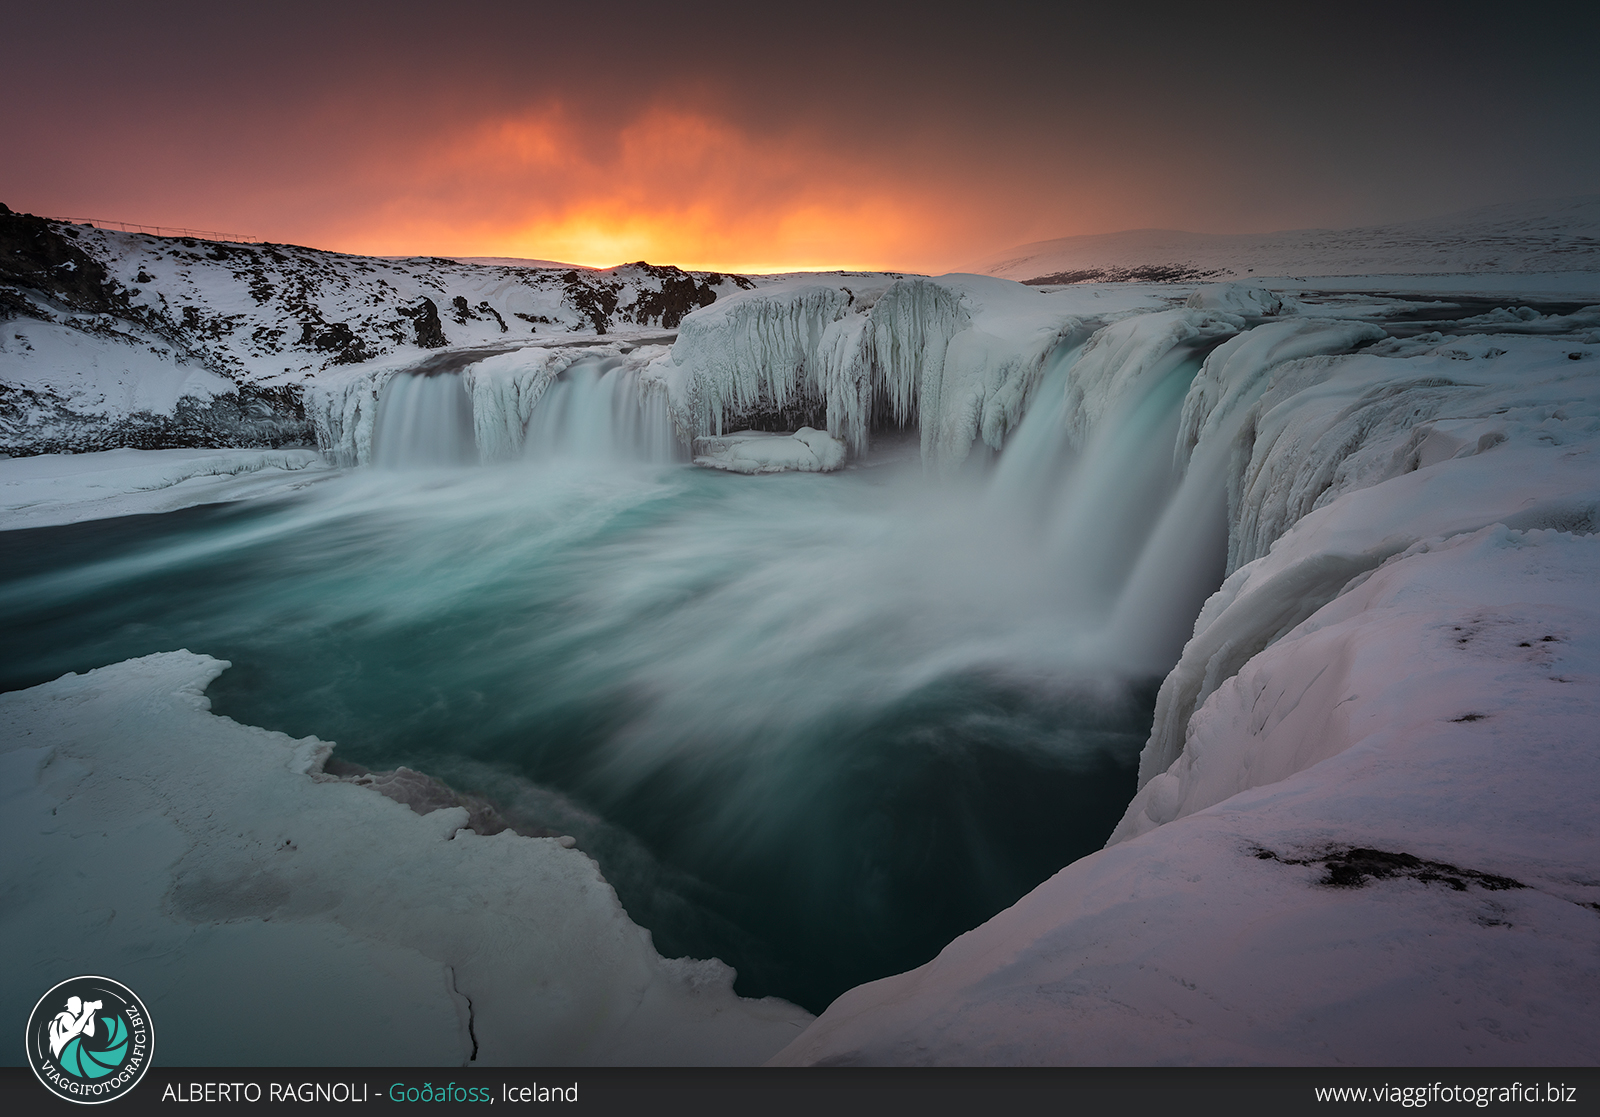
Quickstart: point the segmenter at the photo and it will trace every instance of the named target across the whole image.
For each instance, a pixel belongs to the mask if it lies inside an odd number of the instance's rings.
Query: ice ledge
[[[140,992],[161,1026],[162,1059],[176,1065],[451,1065],[494,1064],[752,1064],[794,1037],[810,1016],[784,1001],[738,999],[727,967],[658,957],[647,932],[630,922],[593,860],[553,839],[473,834],[460,807],[422,816],[370,789],[317,777],[329,746],[313,738],[297,740],[214,716],[202,691],[228,664],[184,651],[146,656],[0,697],[0,763],[6,797],[0,836],[7,851],[0,888],[11,899],[0,914],[0,949],[19,962],[0,977],[3,1011],[25,1015],[40,992],[68,970],[111,974]]]
[[[328,464],[317,451],[308,449],[194,449],[154,450],[118,449],[79,454],[50,454],[0,460],[0,530],[53,526],[118,516],[161,513],[197,505],[279,495],[291,492],[329,476]]]

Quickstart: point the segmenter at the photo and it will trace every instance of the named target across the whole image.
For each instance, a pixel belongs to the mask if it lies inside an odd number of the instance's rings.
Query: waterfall
[[[626,367],[621,357],[594,357],[575,361],[549,385],[530,416],[525,439],[525,456],[539,461],[557,458],[668,463],[688,458],[676,433],[664,391],[641,383],[639,367]]]
[[[1189,621],[1222,578],[1226,552],[1226,453],[1205,452],[1190,463],[1175,460],[1185,399],[1206,358],[1222,339],[1214,335],[1181,340],[1153,356],[1108,404],[1085,437],[1074,438],[1070,400],[1097,371],[1080,367],[1086,346],[1064,344],[1048,359],[1036,398],[1002,454],[990,486],[991,497],[1026,516],[1061,576],[1061,591],[1086,629],[1102,632],[1099,643],[1119,666],[1139,672],[1163,673],[1181,652]],[[1114,377],[1122,375],[1128,362],[1120,359],[1107,365]]]
[[[458,373],[429,375],[400,374],[390,379],[380,395],[373,437],[372,463],[384,468],[421,468],[477,464],[480,458],[474,437],[472,401]]]

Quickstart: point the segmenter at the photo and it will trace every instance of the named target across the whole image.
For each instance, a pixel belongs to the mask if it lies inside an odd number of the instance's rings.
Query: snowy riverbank
[[[256,1065],[747,1064],[763,1059],[798,1033],[808,1015],[784,1002],[742,1000],[731,993],[732,972],[716,961],[664,960],[622,909],[590,858],[552,838],[474,834],[462,806],[422,815],[365,787],[319,775],[330,746],[245,726],[211,714],[203,690],[228,664],[175,651],[122,663],[0,697],[7,904],[0,918],[0,943],[10,959],[0,996],[7,1009],[32,1001],[38,984],[65,970],[114,973],[143,994],[161,1028],[161,1058],[170,1065]]]

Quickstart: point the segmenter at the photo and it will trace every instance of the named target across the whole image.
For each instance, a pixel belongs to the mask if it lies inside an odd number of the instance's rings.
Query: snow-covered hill
[[[0,452],[15,454],[115,447],[274,446],[312,442],[302,403],[303,386],[328,369],[409,354],[420,360],[429,350],[632,337],[674,330],[686,313],[754,284],[747,278],[636,263],[607,270],[474,264],[439,258],[402,260],[356,257],[294,246],[222,243],[124,233],[22,215],[0,206]]]
[[[966,270],[1033,283],[1205,280],[1240,278],[1450,274],[1583,272],[1600,270],[1600,194],[1573,198],[1494,205],[1439,217],[1378,226],[1338,230],[1312,229],[1259,234],[1202,234],[1155,228],[1063,238],[1017,246],[974,261]]]

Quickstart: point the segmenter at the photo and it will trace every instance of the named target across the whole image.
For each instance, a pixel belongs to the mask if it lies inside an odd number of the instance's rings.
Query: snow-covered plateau
[[[4,845],[0,1002],[19,1013],[61,977],[103,972],[135,987],[162,1024],[163,1058],[182,1063],[1239,1064],[1592,1065],[1600,1046],[1600,605],[1600,284],[1589,199],[1550,211],[1479,214],[1448,228],[1349,240],[1362,273],[1320,283],[1256,245],[1249,281],[1023,284],[989,275],[822,274],[748,279],[631,265],[604,273],[437,260],[376,261],[293,248],[160,240],[0,213],[0,402],[9,459],[0,460],[1,616],[40,643],[14,655],[0,707]],[[664,958],[633,895],[682,915],[665,869],[651,888],[623,893],[651,857],[706,877],[704,939],[761,954],[731,881],[768,881],[834,922],[830,879],[875,919],[899,892],[868,843],[910,842],[919,865],[955,830],[981,828],[961,803],[928,825],[858,806],[846,784],[954,751],[960,779],[984,783],[983,756],[1023,773],[991,809],[1020,816],[1038,765],[1121,764],[1128,782],[1093,844],[1013,888],[928,961],[815,1003],[736,995],[728,959]],[[524,695],[552,739],[594,740],[594,767],[558,756],[571,832],[493,823],[494,807],[417,776],[341,767],[365,711],[401,704],[384,735],[466,726],[531,754],[544,729],[503,728]],[[1050,735],[1060,678],[1098,696],[1160,679],[1141,752]],[[244,708],[298,662],[273,724],[299,724],[295,709],[348,720],[289,736],[211,713]],[[89,534],[100,523],[161,544],[99,557]],[[1453,268],[1413,267],[1427,234],[1451,245]],[[140,516],[222,502],[242,511],[219,519]],[[560,796],[499,775],[484,782],[548,806]],[[832,878],[798,852],[810,847],[862,870]],[[998,845],[975,840],[971,863],[1004,877]],[[221,619],[184,619],[189,583],[200,598]],[[1499,269],[1479,249],[1527,250]],[[608,811],[649,841],[616,838]],[[949,789],[906,779],[919,802]],[[364,707],[359,687],[400,680]],[[451,771],[487,772],[481,749]]]
[[[1269,276],[1298,277],[1412,277],[1451,276],[1451,290],[1462,294],[1461,276],[1497,277],[1551,273],[1579,282],[1600,267],[1600,194],[1568,198],[1492,205],[1438,217],[1350,229],[1310,229],[1248,234],[1203,234],[1164,229],[1146,229],[1072,237],[1017,246],[971,263],[968,270],[1037,284],[1154,280],[1214,281]]]

